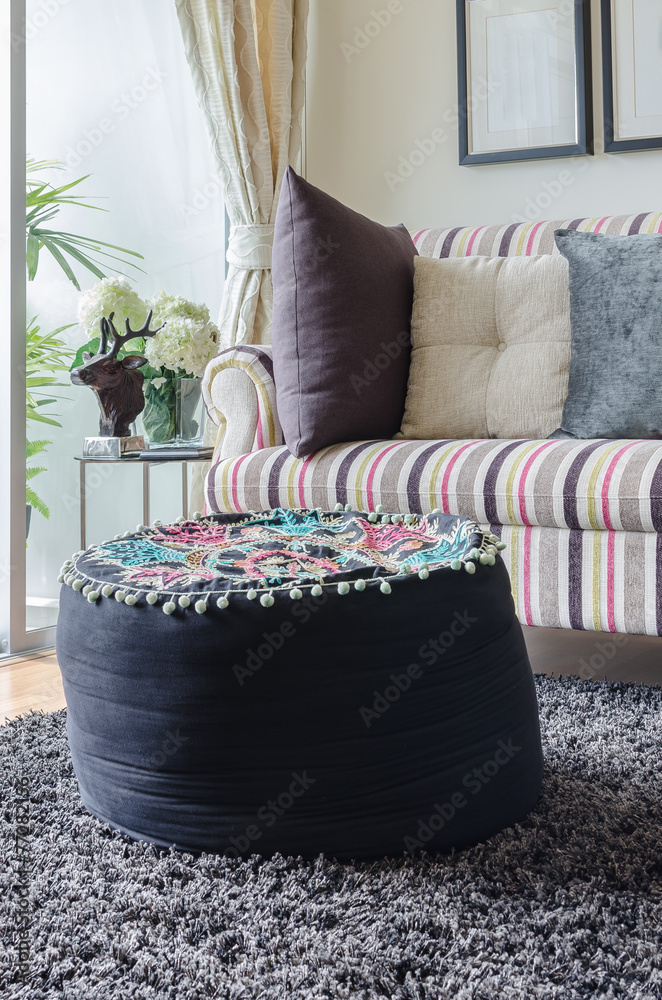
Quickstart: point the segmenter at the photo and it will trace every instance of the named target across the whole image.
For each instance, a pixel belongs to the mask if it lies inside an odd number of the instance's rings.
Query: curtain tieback
[[[238,268],[256,270],[271,268],[274,231],[274,225],[257,224],[231,225],[226,256],[228,263]]]

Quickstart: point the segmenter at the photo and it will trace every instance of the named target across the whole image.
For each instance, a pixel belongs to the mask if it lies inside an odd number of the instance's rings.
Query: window
[[[64,169],[37,172],[57,186],[90,174],[75,192],[107,211],[64,206],[51,226],[142,253],[141,271],[119,265],[142,297],[162,289],[207,304],[214,318],[220,307],[224,274],[224,205],[201,113],[197,105],[174,6],[155,0],[28,0],[25,6],[26,136],[24,152],[39,161],[60,161]],[[91,390],[70,385],[67,372],[62,373],[63,387],[53,390],[54,403],[42,411],[54,415],[62,427],[30,424],[27,439],[51,442],[28,463],[45,467],[29,481],[51,516],[31,510],[27,549],[20,497],[26,475],[17,455],[24,446],[25,411],[17,397],[22,387],[14,386],[12,436],[14,463],[11,486],[3,492],[3,512],[13,491],[11,530],[13,618],[0,629],[4,652],[50,644],[57,616],[58,574],[62,561],[79,548],[80,472],[74,456],[81,453],[83,438],[97,434],[99,410]],[[88,543],[99,541],[142,521],[140,469],[102,465],[87,475]],[[26,319],[35,317],[42,334],[76,322],[78,292],[56,262],[42,249],[36,277],[26,285]],[[179,514],[178,466],[164,466],[153,473],[152,516],[169,519]],[[16,128],[13,154],[16,171],[21,128],[19,92],[15,87],[11,104]],[[58,336],[72,351],[89,338],[75,325]],[[98,279],[78,263],[73,269],[83,290]],[[14,233],[14,270],[17,275],[25,243]],[[15,74],[20,77],[21,44],[11,49]],[[14,26],[21,25],[21,3],[12,0]],[[23,628],[16,588],[25,593]],[[10,379],[6,367],[0,378]]]

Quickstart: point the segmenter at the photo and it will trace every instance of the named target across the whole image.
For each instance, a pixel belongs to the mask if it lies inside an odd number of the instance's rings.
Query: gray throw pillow
[[[571,322],[571,357],[568,395],[564,406],[561,427],[552,437],[586,439],[603,438],[658,439],[662,437],[662,236],[640,234],[623,237],[561,229],[555,233],[557,247],[569,262]]]
[[[390,438],[398,431],[404,410],[410,355],[410,336],[415,248],[405,226],[389,228],[365,218],[304,180],[288,167],[282,185],[275,224],[272,272],[273,281],[272,346],[278,413],[288,449],[298,458],[331,444],[373,438]]]

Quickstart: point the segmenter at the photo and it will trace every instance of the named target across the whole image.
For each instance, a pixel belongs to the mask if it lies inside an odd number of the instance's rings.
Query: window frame
[[[26,630],[26,546],[25,453],[26,433],[25,410],[26,371],[25,362],[26,294],[25,237],[26,81],[26,0],[9,0],[0,11],[0,37],[3,50],[0,56],[0,102],[0,127],[2,134],[0,145],[0,326],[9,333],[5,354],[9,361],[9,371],[5,365],[4,385],[0,391],[0,424],[5,430],[0,436],[0,531],[0,657],[3,658],[51,647],[55,639],[55,627]]]

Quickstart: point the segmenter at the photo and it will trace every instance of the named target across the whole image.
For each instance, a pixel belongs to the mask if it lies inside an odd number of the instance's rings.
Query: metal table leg
[[[86,462],[82,459],[79,464],[80,465],[79,474],[80,508],[80,546],[81,550],[86,550]]]
[[[182,515],[184,518],[188,518],[188,486],[187,465],[187,461],[182,461]]]
[[[150,462],[146,460],[143,464],[143,523],[148,527],[150,523]]]

